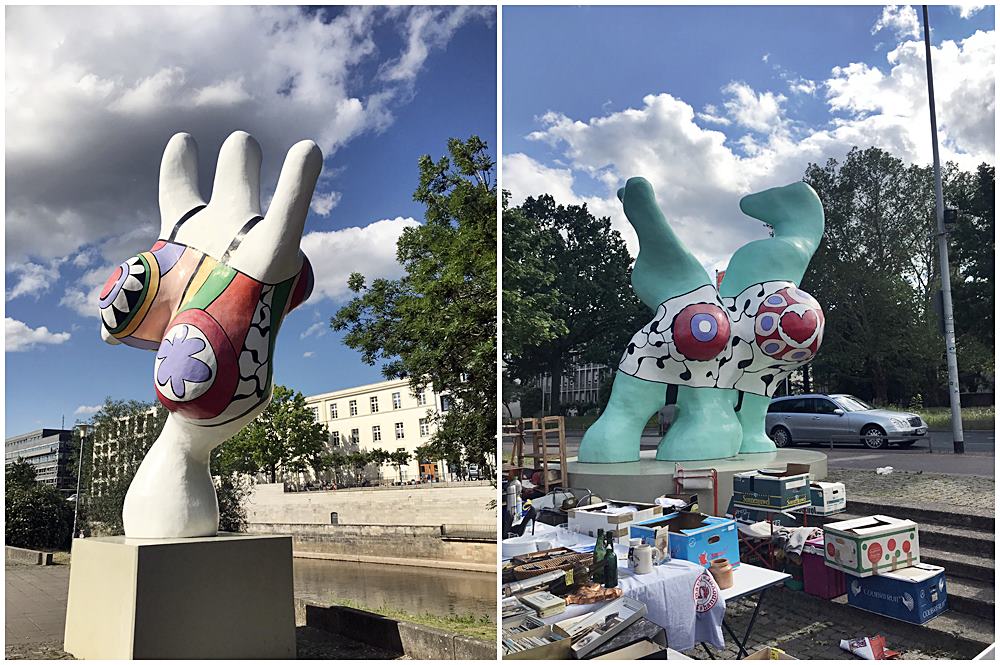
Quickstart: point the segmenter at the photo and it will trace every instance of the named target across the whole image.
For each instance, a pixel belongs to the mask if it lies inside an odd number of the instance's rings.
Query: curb
[[[386,564],[441,569],[457,570],[496,574],[496,564],[477,563],[431,559],[382,557],[376,556],[304,551],[293,551],[293,558],[331,560],[359,563],[369,563]]]
[[[296,616],[305,615],[305,625],[367,644],[371,646],[419,660],[497,660],[497,651],[495,643],[452,634],[439,629],[394,619],[362,610],[341,606],[319,607],[296,599]]]
[[[11,546],[5,546],[5,561],[7,562],[46,566],[53,564],[53,553]]]
[[[913,520],[982,530],[991,533],[995,532],[995,511],[927,502],[915,503],[900,501],[892,501],[875,497],[851,496],[848,500],[847,512],[854,514],[884,514],[890,510],[906,513],[906,517]]]

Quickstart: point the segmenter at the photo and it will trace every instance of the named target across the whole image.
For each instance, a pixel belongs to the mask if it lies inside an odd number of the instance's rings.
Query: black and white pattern
[[[659,305],[652,321],[635,334],[623,354],[619,367],[621,371],[637,378],[658,383],[740,390],[753,394],[771,396],[779,383],[811,358],[798,362],[774,358],[765,354],[756,342],[755,319],[764,299],[785,288],[796,288],[788,281],[770,281],[748,287],[735,297],[722,298],[715,287],[710,284],[670,299]],[[685,307],[700,303],[714,304],[722,308],[730,318],[730,339],[724,349],[712,359],[703,361],[691,360],[679,352],[674,341],[672,326],[675,318]]]

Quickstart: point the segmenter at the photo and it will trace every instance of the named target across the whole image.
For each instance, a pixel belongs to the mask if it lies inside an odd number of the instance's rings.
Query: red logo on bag
[[[708,572],[700,574],[696,581],[694,587],[694,592],[695,608],[698,613],[706,612],[712,609],[718,601],[719,597],[719,590],[714,580]]]

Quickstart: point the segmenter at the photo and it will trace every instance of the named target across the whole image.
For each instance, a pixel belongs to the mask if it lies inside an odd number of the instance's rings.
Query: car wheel
[[[793,442],[792,441],[791,436],[788,430],[781,426],[777,426],[771,432],[770,437],[777,448],[783,448],[791,446]]]
[[[874,425],[868,425],[861,431],[862,441],[867,448],[874,449],[880,449],[887,446],[886,432],[881,427]]]

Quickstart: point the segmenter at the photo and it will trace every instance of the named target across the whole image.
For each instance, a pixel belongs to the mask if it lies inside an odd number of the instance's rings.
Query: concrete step
[[[947,591],[949,607],[958,612],[976,616],[986,619],[992,619],[995,615],[995,591],[993,583],[974,580],[955,578],[947,575]]]
[[[919,528],[919,541],[922,547],[931,547],[945,551],[983,556],[991,559],[995,558],[995,532],[970,528],[918,522]],[[841,513],[829,517],[824,523],[854,519],[867,515],[850,513]],[[882,513],[897,517],[898,514]]]
[[[962,578],[984,582],[993,583],[995,576],[995,560],[991,558],[946,551],[935,548],[921,546],[920,553],[921,562],[944,567],[949,578]]]
[[[931,504],[920,504],[891,500],[852,496],[848,493],[847,512],[853,515],[862,516],[881,514],[903,519],[909,519],[920,524],[935,524],[993,534],[995,530],[995,515],[993,511],[966,507],[937,507]]]

